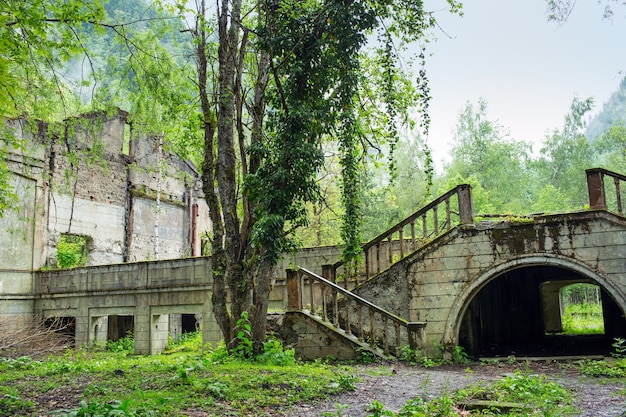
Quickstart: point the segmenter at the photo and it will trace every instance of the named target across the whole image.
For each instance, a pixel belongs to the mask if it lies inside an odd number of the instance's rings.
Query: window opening
[[[561,321],[564,334],[576,335],[595,334],[604,334],[604,318],[602,305],[601,290],[599,286],[591,284],[579,283],[560,288],[559,297],[561,313]]]

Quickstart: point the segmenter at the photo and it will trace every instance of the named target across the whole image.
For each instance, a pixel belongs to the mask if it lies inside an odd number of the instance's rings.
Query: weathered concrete
[[[201,255],[201,240],[210,227],[207,205],[202,197],[200,176],[193,166],[174,155],[159,148],[158,138],[137,134],[127,121],[128,113],[121,111],[111,114],[95,113],[49,125],[19,119],[7,121],[3,127],[9,130],[21,147],[9,149],[7,164],[10,171],[10,182],[18,197],[17,206],[4,212],[0,219],[0,317],[4,322],[17,314],[30,315],[34,313],[35,278],[31,271],[57,266],[57,247],[62,235],[80,236],[87,241],[88,252],[86,265],[100,265],[152,259],[170,259]],[[64,285],[79,287],[80,283],[67,281]]]
[[[359,349],[369,349],[358,342],[355,337],[337,331],[319,319],[305,312],[299,311],[285,312],[281,326],[281,334],[287,346],[294,346],[296,357],[306,360],[313,360],[317,358],[345,361],[350,360],[357,360]]]
[[[73,317],[76,321],[76,344],[80,346],[107,340],[104,318],[111,316],[133,316],[134,322],[135,352],[139,354],[152,354],[160,352],[167,344],[169,332],[169,314],[193,314],[199,317],[204,342],[215,346],[221,339],[221,334],[212,314],[211,297],[212,282],[210,257],[153,262],[144,262],[36,273],[34,304],[35,311],[45,317]]]
[[[591,282],[600,286],[624,314],[626,307],[626,219],[604,211],[587,211],[560,215],[538,216],[531,222],[516,223],[504,222],[492,222],[458,226],[355,290],[362,297],[376,301],[378,305],[410,320],[427,322],[427,346],[454,346],[458,344],[464,317],[471,303],[489,283],[516,270],[522,286],[517,289],[510,285],[506,289],[511,293],[504,302],[510,304],[499,307],[494,303],[492,313],[485,312],[474,320],[500,314],[506,309],[513,309],[516,298],[522,303],[518,308],[537,311],[535,319],[520,314],[521,320],[529,320],[529,324],[518,323],[520,330],[527,326],[529,333],[554,329],[545,324],[542,314],[549,315],[551,310],[541,309],[540,284],[553,280],[542,271],[537,278],[523,280],[522,270],[532,272],[532,268],[551,267],[571,273],[555,277],[562,281],[561,286],[577,282]],[[493,293],[499,296],[505,294],[500,291]],[[613,330],[607,329],[610,336]],[[509,327],[516,328],[512,322]]]

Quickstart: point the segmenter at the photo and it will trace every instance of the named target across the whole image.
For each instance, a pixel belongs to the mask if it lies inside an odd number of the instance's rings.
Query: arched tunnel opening
[[[459,330],[459,343],[471,357],[541,357],[607,355],[614,351],[615,338],[626,338],[626,319],[621,308],[600,283],[579,273],[562,267],[550,266],[527,266],[502,273],[482,287],[469,303],[463,316]],[[575,303],[576,297],[567,298],[568,293],[586,291],[587,298],[580,304],[595,304],[578,309],[568,307]],[[573,325],[573,319],[588,322],[595,318],[594,325]]]

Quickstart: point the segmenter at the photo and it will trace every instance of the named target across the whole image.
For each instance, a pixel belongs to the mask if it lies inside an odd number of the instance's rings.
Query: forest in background
[[[564,109],[563,124],[547,133],[539,149],[534,149],[527,143],[508,136],[508,128],[489,118],[488,103],[479,98],[476,102],[469,102],[460,110],[454,132],[452,149],[441,173],[436,174],[430,187],[424,174],[427,164],[422,153],[423,139],[419,134],[403,135],[397,146],[397,176],[392,180],[385,169],[375,164],[369,164],[372,175],[367,180],[363,218],[364,239],[371,239],[458,184],[467,183],[472,185],[476,215],[529,215],[535,213],[550,213],[583,209],[588,202],[585,169],[599,167],[622,173],[626,167],[626,77],[610,98],[597,113],[593,98],[573,98],[570,109]],[[338,193],[330,180],[323,187],[327,205],[322,204],[311,208],[313,228],[301,232],[305,245],[315,246],[336,243],[337,208],[333,205]]]
[[[441,172],[434,173],[428,144],[439,140],[431,136],[426,141],[419,126],[422,122],[410,103],[420,94],[411,84],[412,72],[393,74],[400,93],[393,99],[406,101],[399,106],[408,112],[399,116],[400,124],[395,142],[389,119],[375,109],[383,93],[371,84],[362,94],[372,100],[362,106],[362,117],[369,120],[366,135],[375,143],[361,156],[362,206],[362,240],[369,240],[439,195],[461,183],[470,183],[473,188],[476,214],[525,214],[582,209],[586,202],[584,169],[599,166],[622,173],[626,166],[626,77],[609,100],[599,110],[593,98],[573,98],[570,109],[564,109],[563,123],[546,134],[540,149],[532,149],[528,143],[509,136],[508,128],[489,118],[488,103],[481,98],[475,98],[459,111],[451,150]],[[193,40],[179,26],[180,18],[174,9],[160,9],[141,0],[111,0],[103,4],[110,22],[124,22],[99,29],[84,23],[77,35],[88,55],[45,57],[54,66],[40,74],[35,72],[24,75],[39,99],[23,102],[14,114],[29,114],[42,120],[59,120],[96,109],[121,108],[130,112],[134,129],[163,134],[165,146],[202,167],[203,147],[201,138],[198,134],[199,116],[187,108],[194,100],[191,62],[194,54]],[[339,179],[341,174],[340,153],[336,143],[327,140],[323,145],[324,163],[316,179],[320,192],[316,202],[307,204],[308,225],[295,231],[300,246],[336,245],[342,243],[341,224],[344,212]],[[381,71],[373,57],[366,55],[362,56],[365,77],[381,81]]]

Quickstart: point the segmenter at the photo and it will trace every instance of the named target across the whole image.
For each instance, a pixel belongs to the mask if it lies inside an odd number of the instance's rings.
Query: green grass
[[[602,306],[600,304],[590,303],[585,303],[583,304],[571,304],[566,306],[565,311],[562,317],[563,333],[572,335],[587,334],[604,334],[604,326]]]
[[[385,409],[384,405],[376,400],[370,405],[369,416],[376,417],[384,416],[395,417],[452,417],[472,415],[524,416],[552,417],[574,415],[575,409],[572,405],[572,397],[570,392],[558,384],[550,381],[543,375],[532,375],[522,372],[517,372],[513,375],[506,376],[488,385],[476,384],[455,393],[444,392],[440,396],[428,401],[418,398],[409,401],[397,414]],[[463,409],[469,404],[481,405],[475,409]]]
[[[293,359],[293,352],[273,342],[264,354],[249,360],[236,359],[228,355],[223,347],[209,353],[194,349],[188,351],[179,344],[174,346],[172,354],[153,356],[133,356],[124,351],[92,352],[88,351],[68,352],[65,356],[37,362],[24,357],[18,360],[0,359],[0,416],[27,415],[48,415],[56,409],[56,415],[65,416],[117,415],[126,416],[173,416],[202,411],[214,416],[258,416],[269,415],[269,410],[303,401],[309,401],[353,389],[355,378],[346,367],[329,366],[322,363],[297,364]],[[197,341],[191,340],[186,342],[192,347]]]

